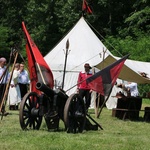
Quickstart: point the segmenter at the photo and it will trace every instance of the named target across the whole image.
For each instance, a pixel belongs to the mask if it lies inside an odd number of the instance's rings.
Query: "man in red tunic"
[[[90,107],[91,101],[91,93],[92,91],[86,82],[86,79],[91,76],[92,76],[92,72],[90,71],[91,67],[87,62],[84,66],[84,71],[82,71],[79,73],[78,80],[78,85],[77,85],[79,94],[82,98],[85,98],[85,103],[87,111],[89,107]]]

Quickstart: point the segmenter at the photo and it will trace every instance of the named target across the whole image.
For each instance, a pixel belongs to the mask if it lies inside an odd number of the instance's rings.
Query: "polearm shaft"
[[[6,67],[4,72],[3,73],[0,77],[0,81],[4,79],[3,78],[6,74],[7,70],[8,71],[11,61],[13,53],[13,50],[11,49],[9,61]]]
[[[2,108],[5,100],[6,100],[8,93],[10,84],[12,77],[15,66],[16,61],[18,56],[18,52],[16,52],[15,59],[13,64],[12,69],[8,83],[7,83],[4,95],[2,101],[0,105],[0,112],[2,112]]]
[[[69,40],[67,40],[66,45],[66,50],[65,57],[65,61],[63,73],[63,77],[62,86],[62,90],[64,87],[65,77],[66,71],[67,59],[69,46]]]
[[[3,73],[0,77],[0,81],[1,81],[3,77],[4,77],[7,71],[8,71],[9,65],[7,65],[4,72]]]

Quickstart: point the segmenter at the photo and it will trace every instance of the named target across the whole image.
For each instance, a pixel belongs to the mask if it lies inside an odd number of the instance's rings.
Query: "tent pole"
[[[95,116],[97,117],[98,116],[98,112],[100,100],[100,95],[96,93],[97,95],[95,99]]]
[[[100,94],[98,94],[97,98],[98,96],[97,101],[97,106],[96,103],[96,98],[95,101],[95,107],[96,105],[95,110],[95,114],[98,119],[100,114],[99,115],[98,110],[100,106],[99,107],[100,101]],[[106,51],[103,47],[103,55],[102,62],[103,60],[101,71],[104,67],[104,62],[105,54],[107,50],[106,48]],[[104,103],[103,105],[102,103],[103,107],[102,105],[101,108],[104,107]],[[101,109],[100,111],[102,111]]]

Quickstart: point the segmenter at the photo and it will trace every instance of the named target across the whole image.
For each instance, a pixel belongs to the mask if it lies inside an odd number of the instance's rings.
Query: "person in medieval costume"
[[[79,73],[78,80],[77,89],[78,89],[77,91],[79,94],[84,100],[85,97],[85,103],[87,111],[90,106],[91,102],[91,93],[92,91],[89,86],[86,82],[86,79],[90,77],[91,75],[92,77],[92,72],[90,71],[91,67],[87,62],[84,66],[84,71],[82,71]]]
[[[21,102],[21,98],[20,89],[18,83],[18,79],[20,72],[19,73],[20,64],[18,63],[16,63],[15,66],[13,73],[12,78],[10,85],[8,96],[8,102],[7,100],[9,107],[9,109],[12,110],[17,110],[18,108],[19,103]]]

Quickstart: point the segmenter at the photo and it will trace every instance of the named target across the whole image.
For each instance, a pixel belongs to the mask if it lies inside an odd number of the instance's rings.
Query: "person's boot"
[[[9,113],[5,111],[3,115],[5,116],[9,115]]]
[[[12,105],[10,105],[9,108],[9,110],[12,110]]]
[[[15,110],[18,110],[18,105],[16,105],[15,108]]]
[[[9,110],[15,110],[15,105],[10,105],[9,108]]]

